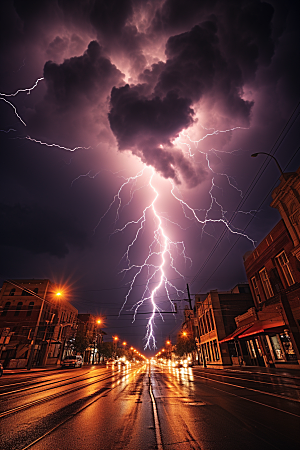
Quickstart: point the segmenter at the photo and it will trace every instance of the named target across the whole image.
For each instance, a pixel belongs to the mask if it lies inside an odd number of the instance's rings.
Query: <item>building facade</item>
[[[68,339],[76,330],[76,323],[78,311],[66,300],[56,296],[56,286],[47,279],[5,280],[0,293],[0,359],[6,367],[28,367],[34,365],[59,364],[65,350],[65,346]]]
[[[232,333],[236,330],[235,316],[243,312],[248,308],[253,306],[253,301],[248,284],[240,284],[228,292],[219,292],[215,290],[210,291],[206,296],[200,295],[195,297],[195,337],[200,360],[204,365],[214,367],[221,367],[235,363],[232,359],[236,357],[236,351],[231,348],[231,342],[223,341],[226,336]]]
[[[299,367],[300,361],[300,167],[297,172],[282,174],[278,188],[274,189],[272,196],[273,200],[271,206],[277,208],[282,218],[279,222],[255,249],[244,256],[244,265],[254,301],[254,307],[235,318],[237,329],[233,334],[226,337],[223,342],[233,342],[238,348],[240,357],[245,364],[259,365],[275,367]]]

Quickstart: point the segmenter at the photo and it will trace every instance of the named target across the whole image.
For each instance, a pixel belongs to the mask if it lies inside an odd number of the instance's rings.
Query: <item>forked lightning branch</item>
[[[127,292],[120,309],[120,315],[126,306],[132,311],[134,322],[141,306],[147,306],[150,311],[147,321],[144,348],[156,348],[155,329],[155,320],[159,318],[163,320],[162,298],[167,299],[169,303],[169,311],[176,312],[172,299],[175,295],[179,298],[185,292],[175,285],[185,285],[186,280],[183,273],[179,270],[178,259],[190,265],[193,263],[187,254],[183,240],[172,240],[168,234],[166,224],[171,219],[159,210],[158,201],[165,194],[160,192],[156,178],[161,176],[152,168],[146,166],[135,175],[125,178],[94,230],[95,234],[99,225],[111,210],[115,207],[115,229],[112,234],[111,239],[118,233],[126,234],[129,229],[134,229],[134,237],[129,242],[122,259],[125,264],[125,268],[121,269],[121,273],[130,279]],[[227,179],[228,189],[236,190],[242,196],[242,192],[236,187],[231,177],[224,173],[215,173],[210,165],[209,153],[221,153],[215,149],[205,152],[199,150],[199,143],[210,136],[224,133],[233,132],[241,127],[237,127],[226,130],[209,130],[199,141],[193,141],[187,133],[182,132],[176,140],[178,144],[182,146],[184,152],[189,158],[194,159],[197,152],[205,153],[207,169],[211,174],[211,182],[208,194],[211,202],[207,209],[200,209],[192,207],[182,196],[179,190],[172,180],[169,180],[169,193],[180,206],[184,220],[193,221],[202,228],[202,237],[206,234],[211,235],[207,230],[209,224],[218,224],[225,228],[229,233],[240,236],[250,241],[254,245],[254,241],[240,229],[234,227],[226,217],[226,211],[214,193],[214,189],[219,187],[216,181],[216,176],[223,176]],[[151,191],[151,201],[142,207],[139,218],[127,221],[124,226],[116,228],[124,206],[130,204],[139,188],[136,184],[138,180],[142,181],[144,186]],[[26,127],[26,123],[19,114],[15,106],[7,97],[14,97],[23,92],[29,94],[44,78],[39,78],[31,88],[20,89],[12,94],[0,94],[0,99],[10,105],[19,121]],[[151,229],[151,236],[150,243],[145,244],[145,256],[140,264],[134,261],[132,255],[134,247],[144,240],[146,225],[147,230]],[[43,142],[27,135],[24,137],[20,136],[16,138],[30,140],[40,145],[59,148],[63,150],[73,152],[82,147],[68,148],[55,143]],[[146,280],[140,299],[130,307],[130,303],[134,288],[141,280]],[[210,214],[213,208],[219,212],[219,218],[211,218]],[[130,192],[130,198],[126,205],[123,199],[128,188]],[[177,226],[179,234],[182,229],[179,221],[171,223]],[[75,178],[90,176],[90,172]],[[175,279],[180,280],[176,284],[171,281]]]

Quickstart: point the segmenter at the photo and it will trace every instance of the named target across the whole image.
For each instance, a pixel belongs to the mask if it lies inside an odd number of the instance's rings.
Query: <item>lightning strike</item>
[[[0,101],[1,100],[5,102],[10,105],[13,109],[16,116],[21,122],[24,126],[28,126],[26,124],[20,116],[17,111],[16,107],[10,102],[4,98],[2,97],[0,97]]]
[[[179,223],[171,221],[160,212],[157,206],[158,200],[162,195],[155,186],[154,178],[157,173],[152,168],[149,181],[141,187],[148,187],[153,194],[152,201],[142,209],[141,215],[136,219],[127,221],[123,226],[114,230],[111,234],[123,233],[129,229],[135,228],[135,232],[121,260],[127,265],[119,273],[130,276],[127,293],[120,309],[119,315],[128,304],[139,277],[146,276],[145,286],[140,298],[129,310],[133,311],[133,322],[134,322],[141,306],[149,305],[151,312],[146,325],[145,348],[156,348],[156,343],[154,331],[155,327],[155,319],[157,315],[163,320],[163,311],[157,300],[159,291],[164,290],[165,296],[170,304],[171,312],[175,312],[174,304],[171,298],[171,294],[179,296],[185,293],[173,284],[168,277],[168,271],[173,270],[180,280],[185,281],[185,277],[176,266],[176,260],[177,256],[183,257],[185,263],[193,261],[186,254],[186,250],[183,241],[173,241],[168,234],[165,224],[169,222],[176,225],[182,230],[183,228]],[[208,225],[222,225],[230,233],[248,239],[254,247],[256,242],[244,232],[233,225],[226,217],[227,212],[224,208],[214,192],[216,188],[222,190],[215,180],[216,176],[224,176],[228,183],[229,187],[237,191],[242,198],[242,191],[236,187],[234,179],[225,173],[218,173],[213,170],[210,162],[208,152],[196,150],[205,155],[208,170],[212,175],[210,188],[208,193],[210,197],[210,203],[208,209],[198,209],[191,206],[176,193],[177,188],[173,180],[169,179],[170,187],[170,193],[175,201],[180,205],[185,219],[193,221],[201,226],[202,233],[214,238],[207,230]],[[116,205],[114,225],[116,225],[120,218],[121,208],[130,204],[138,188],[136,182],[146,175],[146,166],[134,176],[126,178],[117,192],[95,228],[94,232],[113,206]],[[142,234],[152,221],[156,224],[152,231],[152,239],[145,256],[140,264],[133,263],[131,255],[135,246],[141,238]],[[242,127],[236,127],[229,130],[215,130],[199,140],[194,142],[187,134],[183,135],[188,138],[189,142],[180,144],[187,145],[189,157],[194,160],[193,145],[197,148],[199,142],[209,136],[233,131]],[[123,197],[125,189],[130,187],[130,199],[123,207]],[[220,218],[212,218],[211,213],[216,211],[215,205],[220,214]],[[246,214],[250,212],[237,211]]]
[[[92,147],[87,147],[79,146],[72,148],[62,146],[58,144],[53,143],[49,144],[49,143],[34,139],[27,135],[28,136],[23,137],[19,137],[15,139],[26,139],[39,144],[42,145],[49,147],[55,147],[60,149],[63,150],[71,152],[75,152],[76,150],[83,149],[87,150],[91,148]]]
[[[40,78],[38,78],[32,87],[29,88],[19,89],[15,92],[10,94],[2,93],[0,93],[0,96],[7,97],[13,97],[17,96],[20,92],[26,92],[28,96],[29,94],[30,96],[31,91],[35,89],[40,81],[44,80],[44,78],[42,77]]]
[[[171,308],[171,312],[176,312],[171,296],[175,294],[178,298],[185,292],[174,285],[168,276],[168,272],[172,270],[184,282],[185,278],[176,265],[176,260],[179,256],[186,263],[192,264],[192,260],[187,256],[184,241],[174,241],[169,237],[165,224],[170,223],[184,230],[180,224],[171,220],[158,210],[157,203],[161,195],[154,182],[155,170],[151,169],[150,179],[138,188],[137,183],[145,178],[148,168],[146,166],[135,175],[127,178],[122,176],[123,182],[94,229],[94,234],[102,221],[116,204],[114,226],[119,221],[121,210],[131,203],[137,191],[148,186],[153,195],[152,200],[142,211],[138,219],[128,221],[123,227],[115,229],[111,234],[124,233],[127,229],[135,227],[136,231],[121,260],[127,266],[119,272],[124,276],[128,275],[131,279],[128,284],[128,290],[120,310],[119,315],[128,303],[139,277],[146,276],[146,282],[141,297],[130,309],[133,313],[133,322],[134,322],[141,306],[150,305],[150,311],[146,327],[145,342],[144,348],[156,348],[155,330],[155,319],[157,315],[163,320],[163,311],[157,300],[159,292],[163,289]],[[212,175],[211,184],[209,191],[210,203],[208,209],[198,209],[191,206],[175,193],[176,187],[173,180],[169,180],[170,184],[170,193],[174,200],[180,204],[185,219],[198,223],[202,228],[202,233],[214,237],[206,230],[208,224],[221,224],[232,234],[241,236],[249,240],[254,247],[255,242],[241,230],[233,226],[226,217],[227,212],[214,194],[215,189],[222,189],[215,180],[216,177],[222,176],[226,178],[229,186],[242,196],[242,191],[237,188],[235,180],[225,173],[218,173],[214,171],[211,165],[208,151],[204,151],[199,148],[199,144],[209,137],[245,128],[239,127],[223,130],[201,128],[207,133],[198,140],[192,140],[187,133],[183,132],[172,142],[187,147],[183,151],[190,159],[194,160],[197,153],[205,154],[208,169]],[[133,249],[140,239],[148,224],[154,222],[155,226],[152,230],[152,240],[141,264],[135,264],[131,262]],[[26,126],[25,122],[19,115],[15,106],[6,97],[15,97],[22,92],[26,92],[28,96],[44,78],[38,78],[32,87],[18,90],[11,94],[0,93],[0,99],[12,107],[18,119]],[[18,137],[14,139],[26,139],[43,146],[52,147],[71,152],[81,149],[91,148],[78,146],[71,148],[54,143],[48,143],[28,136],[22,137]],[[91,170],[84,174],[80,175],[72,181],[71,185],[82,177],[95,178],[99,172],[91,176]],[[220,213],[220,218],[210,218],[215,204]],[[129,187],[129,200],[125,203],[123,199],[123,193]],[[234,153],[226,152],[211,148],[210,153]],[[253,212],[238,211],[238,213],[249,214]]]
[[[24,126],[27,126],[25,122],[18,113],[16,108],[12,103],[5,99],[7,98],[4,97],[14,97],[18,95],[18,94],[22,92],[26,92],[28,96],[31,92],[31,91],[35,89],[38,84],[41,80],[44,80],[43,76],[42,78],[38,78],[32,87],[23,89],[19,89],[15,92],[10,94],[2,93],[0,93],[0,99],[10,105],[13,109],[16,116],[21,122]]]

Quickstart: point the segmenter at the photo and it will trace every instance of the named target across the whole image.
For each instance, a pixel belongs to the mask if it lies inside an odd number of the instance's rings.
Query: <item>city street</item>
[[[268,450],[274,449],[297,450],[300,444],[300,376],[291,372],[272,372],[261,368],[228,370],[205,369],[201,367],[185,368],[174,368],[169,365],[156,363],[135,365],[87,366],[80,369],[61,369],[4,374],[0,381],[0,408],[2,450],[51,450],[118,449],[127,450],[163,449],[240,450],[261,449]]]

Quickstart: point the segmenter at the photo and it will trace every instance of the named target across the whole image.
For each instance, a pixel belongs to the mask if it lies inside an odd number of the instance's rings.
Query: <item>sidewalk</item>
[[[300,368],[286,368],[288,367],[280,368],[271,368],[256,366],[229,366],[221,368],[209,367],[203,368],[203,365],[195,365],[194,368],[198,368],[209,371],[210,370],[222,371],[243,372],[249,372],[253,373],[271,375],[282,376],[286,376],[294,378],[300,378]]]
[[[52,366],[48,366],[34,367],[29,370],[25,369],[27,368],[5,369],[3,371],[3,376],[10,375],[15,375],[30,374],[40,372],[52,371],[59,370],[70,370],[67,368],[68,369],[64,369],[59,365],[54,365],[56,366],[50,365]],[[82,366],[85,367],[93,366],[92,364],[88,364],[86,363]],[[103,366],[106,364],[94,364],[94,366]]]

